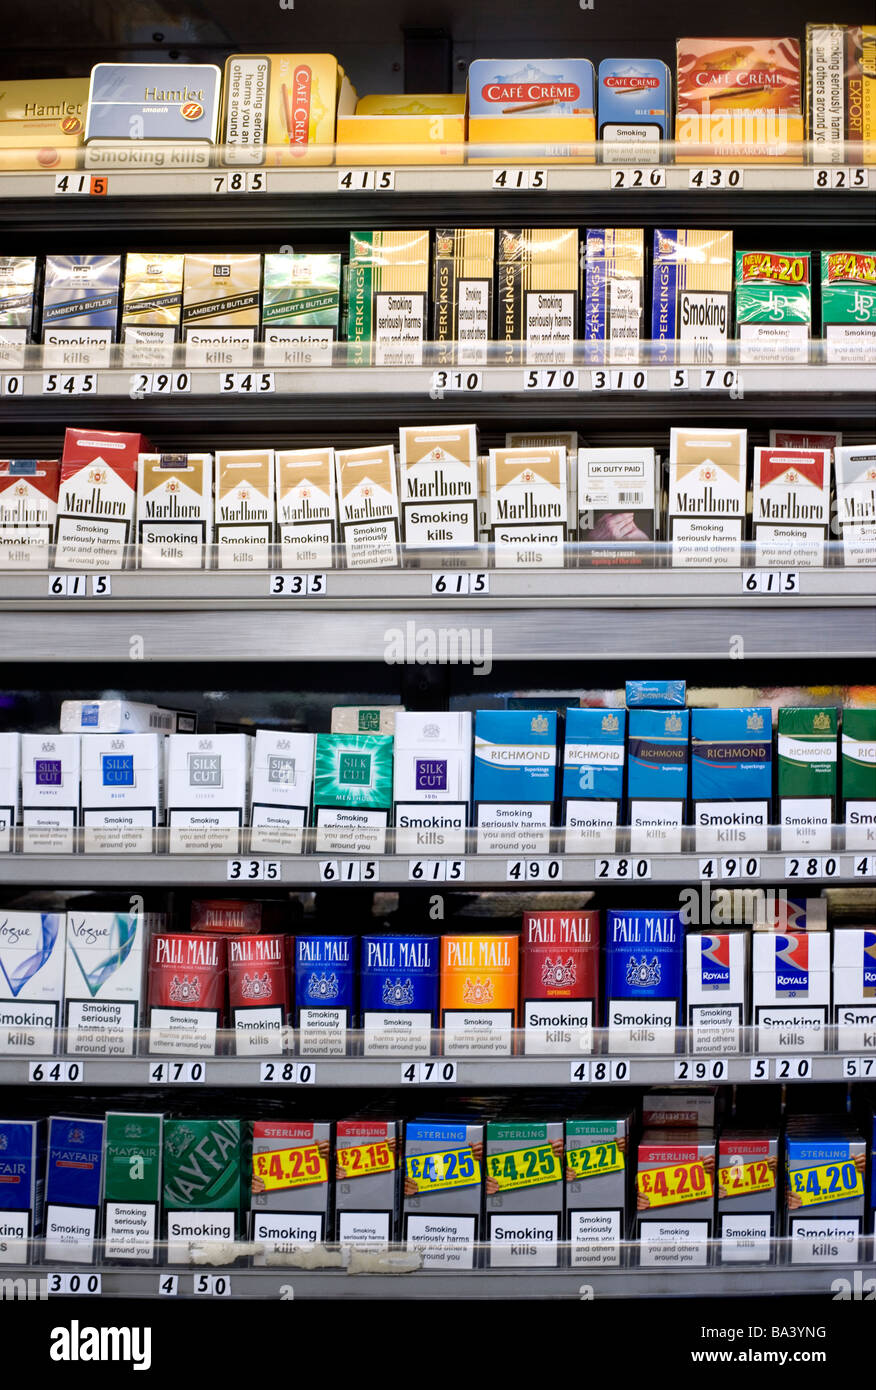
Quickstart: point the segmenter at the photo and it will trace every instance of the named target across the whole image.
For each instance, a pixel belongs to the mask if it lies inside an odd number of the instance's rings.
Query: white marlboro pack
[[[15,834],[20,812],[20,779],[21,735],[16,732],[0,732],[0,853],[11,852],[15,847]]]
[[[267,569],[270,565],[275,526],[274,475],[274,450],[266,450],[217,451],[215,457],[215,506],[214,537],[217,550],[216,563],[218,569],[256,568]]]
[[[407,1248],[420,1254],[423,1268],[444,1270],[473,1269],[475,1262],[475,1246],[480,1236],[483,1186],[482,1173],[485,1126],[478,1122],[419,1119],[406,1124],[403,1179],[403,1239]]]
[[[800,931],[792,934],[755,933],[753,939],[753,1022],[755,1026],[755,1050],[761,1052],[793,1053],[825,1051],[831,999],[831,942],[829,933]]]
[[[251,829],[250,848],[253,853],[268,853],[299,854],[303,852],[303,831],[307,823],[312,794],[315,734],[266,730],[257,730],[253,755],[251,805]]]
[[[394,567],[398,562],[397,548],[399,539],[399,504],[394,449],[390,445],[340,451],[335,453],[340,528],[348,568]]]
[[[249,934],[241,936],[230,936],[228,940],[228,977],[230,1024],[234,1031],[236,1055],[280,1055],[290,1049],[291,997],[294,939],[280,934]]]
[[[149,946],[148,989],[149,1033],[148,1052],[166,1055],[179,1053],[214,1055],[217,1051],[217,1032],[223,1023],[226,992],[227,942],[222,936],[160,932],[153,934]]]
[[[189,735],[174,734],[167,741],[167,795],[170,853],[238,853],[247,809],[252,740],[245,734]]]
[[[91,734],[81,739],[81,787],[83,846],[85,853],[152,853],[155,847],[155,830],[163,820],[163,738],[155,733],[140,734]]]
[[[0,915],[0,1054],[52,1055],[55,1050],[57,1028],[63,996],[65,915],[1,910]]]
[[[27,1264],[36,1262],[35,1240],[42,1235],[44,1183],[46,1156],[46,1120],[0,1119],[0,1264]]]
[[[408,549],[440,550],[444,548],[473,547],[477,542],[477,508],[478,490],[477,467],[477,429],[475,425],[453,426],[438,425],[431,428],[400,428],[400,463],[401,493],[405,543]]]
[[[672,565],[680,567],[739,567],[741,563],[741,546],[746,515],[747,434],[745,429],[673,428],[670,433],[668,519]]]
[[[562,567],[569,518],[566,449],[562,446],[537,449],[491,449],[489,455],[489,525],[495,549],[496,568],[540,567],[545,568]]]
[[[22,848],[24,852],[41,853],[73,853],[75,846],[75,834],[79,819],[80,789],[80,740],[78,735],[43,735],[21,734]]]
[[[138,434],[67,428],[63,447],[55,535],[55,568],[91,571],[119,570],[132,564],[128,545],[133,540],[138,456],[148,450],[148,441]]]
[[[395,721],[393,772],[393,794],[396,830],[395,837],[396,853],[419,856],[433,854],[464,854],[471,790],[472,717],[469,711],[451,713],[398,712]]]
[[[67,915],[65,990],[66,1053],[87,1056],[132,1056],[137,1050],[137,1031],[140,1024],[144,984],[146,920],[138,914],[70,910]]]
[[[48,1149],[46,1179],[46,1212],[44,1257],[47,1263],[58,1262],[89,1264],[94,1261],[99,1237],[105,1122],[97,1119],[51,1116],[48,1125]]]
[[[322,1243],[327,1237],[331,1193],[330,1164],[331,1123],[324,1122],[256,1120],[253,1129],[251,1223],[251,1239],[265,1248],[253,1257],[256,1267],[266,1265],[268,1254],[286,1254]]]
[[[844,565],[872,567],[876,566],[876,444],[837,447],[834,451],[837,509]]]
[[[60,467],[59,462],[28,459],[0,460],[0,570],[16,570],[47,569],[49,561],[49,546],[53,536],[57,514]]]
[[[86,733],[91,734],[194,733],[197,728],[197,715],[190,711],[176,711],[149,704],[115,699],[65,700],[61,706],[60,729],[63,734]]]
[[[367,1113],[337,1122],[335,1129],[335,1176],[334,1204],[336,1219],[335,1239],[340,1243],[357,1249],[384,1250],[397,1239],[399,1222],[401,1121],[373,1116]]]
[[[778,1153],[779,1137],[777,1131],[725,1129],[721,1134],[718,1146],[718,1189],[717,1218],[718,1258],[720,1263],[774,1263],[776,1258],[774,1240],[778,1232]]]
[[[834,1019],[837,1028],[836,1049],[842,1052],[876,1053],[876,929],[844,927],[833,932],[833,997]]]
[[[621,1110],[613,1113],[580,1119],[567,1119],[565,1123],[566,1205],[567,1237],[570,1243],[569,1260],[572,1267],[601,1266],[618,1266],[621,1262],[621,1242],[626,1238],[629,1206],[629,1143],[634,1117],[633,1112]]]
[[[168,454],[140,454],[137,475],[137,538],[140,568],[184,567],[190,569],[209,567],[205,548],[212,538],[213,477],[213,460],[210,454]]]
[[[795,568],[809,566],[823,566],[830,519],[830,450],[780,449],[756,447],[754,453],[753,499],[752,521],[755,546],[755,562],[758,566]]]
[[[283,569],[301,570],[332,569],[335,565],[335,546],[337,538],[337,508],[335,492],[335,450],[330,447],[277,452],[275,458],[276,475],[275,482],[278,536],[280,548],[280,563]]]
[[[636,1185],[637,1218],[636,1233],[639,1244],[639,1264],[644,1267],[700,1267],[710,1264],[710,1247],[715,1217],[715,1168],[716,1146],[713,1132],[704,1129],[677,1130],[645,1130],[638,1145]]]
[[[686,993],[689,1051],[696,1054],[719,1054],[738,1053],[744,1050],[744,1031],[748,1017],[749,933],[736,931],[719,933],[688,933],[686,937]]]

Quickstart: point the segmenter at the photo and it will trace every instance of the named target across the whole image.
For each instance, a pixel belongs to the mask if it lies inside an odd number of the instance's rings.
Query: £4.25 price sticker
[[[562,1162],[549,1143],[541,1145],[491,1154],[488,1159],[486,1173],[488,1184],[495,1183],[499,1192],[510,1191],[556,1181],[562,1178]]]
[[[405,1160],[405,1180],[414,1185],[417,1192],[429,1192],[456,1187],[470,1186],[481,1181],[481,1166],[469,1146],[432,1154],[415,1155]]]
[[[253,1173],[254,1183],[261,1191],[268,1192],[294,1188],[328,1182],[328,1169],[326,1157],[317,1144],[253,1154]]]

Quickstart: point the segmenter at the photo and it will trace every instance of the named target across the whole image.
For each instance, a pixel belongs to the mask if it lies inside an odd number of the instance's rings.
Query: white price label
[[[9,374],[2,377],[2,390],[4,395],[11,396],[19,396],[23,394],[24,379],[21,375],[15,374]]]
[[[843,1058],[843,1078],[848,1079],[871,1079],[876,1078],[876,1057],[850,1057]]]
[[[167,1296],[174,1297],[178,1295],[179,1287],[178,1283],[179,1275],[163,1275],[159,1278],[158,1291],[159,1296]]]
[[[59,195],[73,195],[106,196],[108,192],[108,177],[104,175],[72,174],[55,175],[54,194]]]
[[[700,390],[721,390],[742,392],[742,379],[740,374],[736,369],[716,367],[703,368],[700,373]]]
[[[212,1274],[200,1273],[193,1276],[193,1292],[196,1296],[219,1297],[231,1297],[232,1291],[230,1276],[223,1274]]]
[[[458,1079],[457,1064],[454,1062],[436,1059],[422,1062],[401,1063],[400,1084],[435,1084],[444,1085],[455,1084]]]
[[[688,373],[687,369],[683,368],[671,369],[670,378],[670,390],[690,390]]]
[[[609,371],[600,369],[590,371],[591,385],[591,390],[595,392],[602,391],[632,391],[647,390],[648,382],[648,376],[647,371],[626,369]]]
[[[465,859],[445,859],[427,860],[413,859],[408,861],[408,880],[418,882],[427,883],[451,880],[460,882],[465,880]]]
[[[570,1083],[575,1084],[584,1084],[589,1083],[590,1077],[590,1061],[570,1061]]]
[[[750,1060],[750,1068],[749,1079],[752,1081],[769,1081],[771,1073],[770,1059],[767,1057],[752,1057]]]
[[[742,586],[744,591],[748,593],[767,593],[780,595],[800,592],[800,577],[798,571],[742,571]]]
[[[483,373],[479,371],[468,371],[444,369],[438,369],[433,372],[432,379],[432,390],[450,393],[461,393],[481,391],[483,387]]]
[[[63,1273],[53,1271],[46,1276],[48,1294],[53,1295],[88,1296],[99,1296],[102,1292],[102,1277],[99,1273],[91,1272],[81,1272]]]
[[[91,595],[94,597],[104,597],[111,596],[112,592],[112,582],[111,575],[107,573],[91,575]]]
[[[629,1082],[631,1078],[631,1065],[626,1059],[606,1060],[599,1059],[590,1061],[590,1083],[595,1084],[607,1082]]]
[[[855,856],[853,860],[852,873],[853,877],[869,877],[876,876],[876,855],[866,855],[862,856]]]
[[[688,187],[696,189],[742,189],[744,184],[744,172],[741,167],[721,167],[697,168],[689,171]]]
[[[217,194],[263,192],[267,192],[267,176],[264,170],[256,171],[237,171],[212,175],[212,181],[213,185],[212,192]]]
[[[282,876],[280,861],[250,858],[246,859],[235,858],[226,860],[226,879],[230,881],[279,881]]]
[[[560,881],[563,877],[563,860],[555,859],[511,860],[506,861],[506,880],[518,882],[553,881]]]
[[[339,169],[338,174],[338,181],[337,186],[339,191],[361,191],[365,190],[380,191],[393,190],[395,186],[395,171],[391,169]]]
[[[775,1069],[775,1080],[779,1081],[786,1080],[809,1080],[813,1078],[812,1061],[809,1057],[778,1057],[774,1059]]]
[[[340,883],[359,882],[375,882],[379,880],[379,862],[375,860],[367,860],[333,861],[319,861],[319,877],[322,882],[336,882]]]
[[[168,394],[191,391],[191,374],[186,371],[166,371],[153,373],[139,372],[131,374],[129,391],[132,397],[153,394]]]
[[[269,576],[269,595],[274,596],[325,596],[327,589],[327,577],[325,573],[313,572],[315,573],[277,573]]]
[[[579,387],[579,375],[577,370],[572,368],[555,367],[543,369],[530,369],[525,373],[524,382],[524,390],[544,390],[577,391]]]
[[[666,170],[660,166],[644,167],[629,166],[612,168],[610,172],[610,185],[612,189],[657,188],[666,188]]]
[[[454,572],[433,572],[431,576],[431,593],[446,596],[480,595],[488,594],[490,590],[490,578],[487,572],[452,571]]]
[[[732,856],[721,859],[721,878],[726,879],[751,879],[760,877],[760,859],[754,856]]]
[[[506,167],[493,169],[491,188],[505,190],[520,190],[541,191],[546,190],[548,185],[547,170],[542,168],[523,168]]]
[[[785,856],[785,877],[789,879],[817,879],[838,877],[840,873],[840,860],[838,855],[816,856]]]
[[[280,1084],[299,1085],[316,1084],[316,1069],[315,1064],[308,1062],[295,1062],[265,1061],[260,1064],[259,1082],[266,1084]]]
[[[602,879],[615,879],[625,881],[645,880],[651,878],[651,863],[649,859],[630,857],[609,857],[595,860],[595,877]]]
[[[58,372],[43,373],[42,384],[42,393],[67,396],[96,394],[98,389],[98,379],[96,374],[92,372],[70,375]]]
[[[728,1064],[726,1059],[720,1058],[713,1058],[698,1060],[690,1059],[677,1060],[674,1065],[674,1078],[678,1081],[719,1081],[726,1081],[728,1076]]]
[[[260,372],[247,371],[243,372],[234,372],[228,371],[221,374],[220,379],[220,393],[257,394],[273,393],[275,389],[275,382],[274,373],[266,371]]]
[[[55,1062],[43,1061],[29,1063],[29,1082],[33,1083],[66,1084],[84,1084],[85,1076],[84,1065],[76,1061],[61,1061]]]
[[[206,1067],[204,1063],[199,1061],[169,1061],[165,1062],[150,1062],[149,1067],[149,1083],[154,1084],[203,1084],[206,1080]]]
[[[813,188],[820,189],[866,190],[869,186],[869,169],[861,167],[838,167],[836,168],[821,168],[813,171]]]

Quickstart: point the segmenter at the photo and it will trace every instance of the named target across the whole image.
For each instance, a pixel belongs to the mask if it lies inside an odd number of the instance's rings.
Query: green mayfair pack
[[[164,1167],[163,1191],[166,1217],[168,1263],[192,1263],[192,1246],[229,1243],[241,1238],[243,1208],[248,1205],[251,1155],[251,1127],[247,1122],[234,1119],[186,1119],[167,1120],[164,1127],[163,1163]]]
[[[155,1262],[157,1251],[158,1219],[161,1197],[162,1143],[163,1115],[111,1112],[106,1117],[104,1172],[105,1255],[108,1260],[135,1260],[146,1263]]]

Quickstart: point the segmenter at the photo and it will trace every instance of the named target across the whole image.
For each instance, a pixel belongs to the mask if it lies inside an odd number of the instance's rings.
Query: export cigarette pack
[[[873,62],[873,50],[876,43],[876,26],[809,23],[806,27],[806,112],[807,140],[812,143],[812,161],[816,164],[870,164],[876,162],[876,74]]]
[[[578,493],[576,501],[580,563],[588,568],[620,564],[626,566],[646,563],[653,551],[649,543],[655,539],[659,520],[659,501],[656,495],[657,465],[654,448],[629,447],[583,448],[578,450]]]

